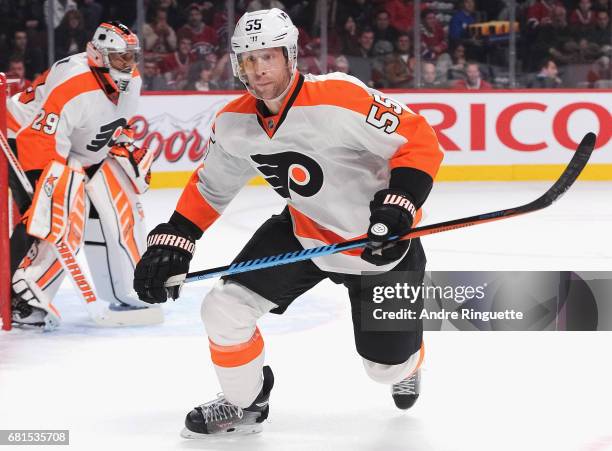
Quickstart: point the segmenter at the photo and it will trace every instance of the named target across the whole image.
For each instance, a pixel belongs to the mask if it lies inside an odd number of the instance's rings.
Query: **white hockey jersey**
[[[355,78],[344,74],[336,73],[322,76],[297,75],[278,115],[264,117],[257,107],[257,100],[249,94],[232,101],[217,114],[203,164],[196,170],[177,205],[176,211],[204,230],[221,214],[230,201],[253,175],[262,175],[280,196],[285,198],[291,214],[295,236],[305,248],[366,236],[370,217],[369,204],[377,191],[388,188],[391,170],[398,167],[416,168],[434,178],[442,161],[443,155],[434,132],[423,117],[412,112],[404,105],[365,85]],[[360,259],[361,248],[337,254],[317,258],[312,261],[324,271],[358,274],[363,271],[385,271],[396,265],[376,266]]]
[[[127,92],[119,94],[106,82],[105,78],[90,68],[86,53],[79,53],[57,62],[48,70],[36,79],[31,87],[7,100],[7,109],[9,136],[16,139],[20,162],[24,170],[43,169],[51,159],[66,163],[68,156],[74,157],[85,167],[103,161],[112,145],[112,139],[117,137],[127,122],[136,112],[141,86],[141,79],[136,70]]]

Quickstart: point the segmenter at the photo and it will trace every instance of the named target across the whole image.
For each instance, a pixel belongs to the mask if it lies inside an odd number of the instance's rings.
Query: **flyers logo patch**
[[[126,126],[127,122],[125,118],[120,118],[108,124],[102,126],[96,136],[91,143],[86,146],[86,149],[93,152],[97,152],[107,145],[107,144],[112,146],[112,141],[117,138],[120,134],[122,128]]]
[[[258,165],[257,168],[263,175],[266,180],[274,189],[278,194],[285,198],[291,198],[291,191],[303,197],[309,197],[313,196],[321,189],[323,182],[323,172],[319,164],[313,159],[307,156],[297,152],[283,152],[278,154],[265,155],[261,154],[251,155],[251,159]]]

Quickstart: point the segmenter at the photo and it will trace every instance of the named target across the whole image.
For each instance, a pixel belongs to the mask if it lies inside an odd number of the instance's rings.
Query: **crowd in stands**
[[[421,9],[416,11],[412,0],[238,0],[234,1],[235,21],[246,11],[279,7],[288,13],[300,31],[298,68],[305,73],[320,74],[335,71],[346,72],[375,88],[488,89],[509,87],[509,32],[511,25],[516,31],[516,87],[547,88],[571,87],[592,88],[612,88],[612,35],[610,25],[611,0],[516,0],[515,25],[510,24],[511,13],[508,0],[455,0],[421,1]],[[146,0],[145,24],[140,33],[143,51],[142,72],[144,90],[190,90],[199,91],[243,89],[242,84],[232,76],[227,44],[235,26],[227,21],[227,1],[161,0]],[[21,80],[11,90],[23,89],[47,67],[47,0],[0,0],[0,69]],[[121,0],[56,0],[53,14],[55,58],[59,59],[83,51],[96,26],[103,20],[113,17],[136,29],[136,2]],[[327,11],[327,43],[321,43],[321,19],[324,3]],[[420,19],[420,49],[415,49],[414,36],[415,19]],[[417,82],[417,53],[420,58],[420,83]]]

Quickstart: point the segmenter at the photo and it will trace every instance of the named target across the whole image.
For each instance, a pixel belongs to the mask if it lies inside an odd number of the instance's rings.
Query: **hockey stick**
[[[112,326],[135,325],[127,315],[129,311],[126,312],[111,310],[106,306],[102,305],[97,299],[92,285],[83,271],[77,259],[74,251],[64,237],[59,242],[54,244],[53,248],[57,258],[64,270],[68,275],[81,299],[83,300],[90,317],[95,323],[101,326]],[[30,182],[15,155],[11,150],[9,145],[3,133],[0,133],[0,146],[21,186],[26,195],[31,199],[33,196],[34,190]]]
[[[402,237],[391,237],[390,241],[409,239],[475,225],[504,219],[536,211],[548,207],[565,193],[575,181],[586,165],[594,148],[596,137],[595,133],[587,133],[583,138],[566,168],[554,184],[539,198],[527,204],[518,207],[467,217],[415,228]],[[317,247],[240,262],[233,263],[226,266],[188,273],[184,281],[186,283],[222,276],[262,269],[306,260],[366,246],[370,240],[367,238],[363,238]]]

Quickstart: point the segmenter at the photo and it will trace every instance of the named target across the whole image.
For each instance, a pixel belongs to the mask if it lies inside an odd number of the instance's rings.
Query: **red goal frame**
[[[2,320],[2,330],[11,330],[10,276],[10,243],[9,239],[10,235],[9,229],[10,213],[9,213],[12,200],[9,196],[8,179],[8,163],[3,153],[0,151],[0,317]],[[7,80],[4,73],[0,73],[0,131],[6,138],[6,125],[7,121],[6,110],[6,99],[8,87]]]

